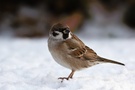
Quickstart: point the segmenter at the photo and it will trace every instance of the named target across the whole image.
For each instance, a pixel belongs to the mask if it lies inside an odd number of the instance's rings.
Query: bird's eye
[[[68,34],[70,31],[67,29],[66,28],[63,32],[64,34]]]

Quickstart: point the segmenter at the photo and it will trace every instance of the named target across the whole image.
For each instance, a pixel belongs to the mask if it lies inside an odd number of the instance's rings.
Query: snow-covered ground
[[[103,64],[97,65],[81,71],[76,72],[73,79],[68,81],[65,80],[62,84],[60,80],[56,79],[61,76],[68,76],[69,72],[71,71],[61,66],[54,61],[49,52],[47,46],[47,38],[39,39],[31,39],[7,38],[5,39],[1,37],[0,40],[0,90],[135,90],[135,39],[102,39],[102,40],[87,38],[87,39],[82,36],[79,37],[87,44],[85,45],[87,45],[93,49],[101,56],[125,63],[126,67],[112,64]]]

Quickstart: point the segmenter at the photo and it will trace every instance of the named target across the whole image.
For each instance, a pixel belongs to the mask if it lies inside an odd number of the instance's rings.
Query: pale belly
[[[51,52],[53,58],[56,62],[64,67],[69,68],[67,69],[72,69],[72,68],[69,63],[66,62],[63,57],[65,56],[63,56],[59,53],[55,53]]]
[[[56,62],[64,67],[65,67],[72,70],[79,70],[87,68],[94,65],[95,64],[88,61],[89,60],[85,61],[81,60],[72,58],[72,57],[67,56],[69,57],[64,56],[66,55],[63,56],[62,54],[58,53],[52,53],[51,51],[51,53],[53,57]]]

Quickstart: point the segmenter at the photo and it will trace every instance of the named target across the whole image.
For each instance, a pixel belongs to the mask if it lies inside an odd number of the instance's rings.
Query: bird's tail
[[[123,63],[112,60],[107,59],[100,57],[98,59],[99,62],[104,63],[110,63],[117,64],[125,66],[125,64],[123,64]]]

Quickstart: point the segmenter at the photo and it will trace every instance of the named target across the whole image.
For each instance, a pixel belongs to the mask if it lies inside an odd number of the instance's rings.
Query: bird
[[[109,63],[116,64],[124,66],[126,65],[120,62],[104,58],[98,55],[97,54],[96,52],[87,46],[74,34],[70,31],[70,27],[66,24],[61,23],[57,23],[53,25],[52,26],[49,32],[48,43],[48,48],[54,60],[59,64],[66,68],[70,69],[71,71],[71,72],[68,77],[60,77],[57,79],[66,80],[72,79],[75,72],[83,69],[88,68],[95,65],[103,63]]]

